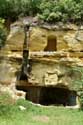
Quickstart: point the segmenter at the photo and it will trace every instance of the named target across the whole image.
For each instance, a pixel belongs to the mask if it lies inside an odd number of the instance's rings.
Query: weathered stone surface
[[[34,79],[32,79],[33,83],[32,81],[33,85],[34,85],[34,84],[38,86],[51,86],[49,85],[55,86],[59,83],[64,84],[65,86],[66,82],[60,82],[62,77],[62,80],[66,73],[66,70],[69,68],[63,64],[56,63],[51,61],[48,63],[48,61],[43,61],[45,62],[41,61],[38,60],[38,61],[33,62],[31,74],[31,79],[33,74]],[[38,82],[35,82],[36,81]]]
[[[25,84],[24,82],[23,84],[27,89],[29,85],[34,86],[64,86],[69,87],[72,82],[72,78],[76,78],[75,77],[74,73],[71,77],[71,72],[68,74],[70,68],[71,70],[72,66],[83,66],[83,51],[82,53],[83,47],[83,35],[82,26],[79,31],[78,33],[78,27],[72,24],[62,25],[64,24],[54,25],[47,25],[43,24],[45,25],[39,26],[35,25],[33,28],[33,25],[30,29],[30,33],[29,50],[29,57],[31,61],[31,71],[29,77],[29,81]],[[15,25],[16,29],[15,32],[12,28],[15,28],[12,26],[11,30],[12,29],[14,31],[10,31],[10,34],[7,41],[6,46],[0,51],[2,51],[0,54],[3,53],[4,55],[4,62],[0,63],[0,78],[1,84],[5,84],[9,85],[12,84],[12,79],[16,78],[15,73],[20,69],[22,61],[22,56],[24,37],[23,28],[21,24],[16,24],[16,27]],[[21,94],[16,92],[18,96],[19,95],[20,97]],[[7,62],[5,59],[6,57],[8,60]],[[3,79],[3,75],[5,74],[5,76]],[[44,52],[49,52],[47,53],[42,53]],[[19,25],[19,28],[17,28],[18,27],[17,25]],[[55,53],[50,53],[53,52]]]
[[[17,90],[16,91],[15,83],[16,85],[16,80],[15,79],[11,82],[12,83],[8,85],[4,83],[4,84],[3,86],[0,82],[0,93],[8,93],[14,100],[21,99],[19,98],[24,99],[25,99],[25,92]]]
[[[46,86],[51,85],[57,85],[58,83],[58,77],[56,73],[57,72],[48,72],[50,71],[46,72],[46,73],[44,77],[44,82]]]
[[[45,31],[46,30],[41,29],[41,30],[38,28],[34,29],[36,28],[32,29],[31,33],[29,34],[31,34],[30,39],[30,50],[33,51],[39,51],[44,50],[44,48],[47,44],[47,39],[46,35],[47,35]]]
[[[16,65],[14,68],[13,64],[12,66],[8,60],[3,60],[0,64],[0,80],[4,85],[4,83],[7,84],[11,84],[12,80],[15,76],[15,74],[14,74],[16,71]]]
[[[82,42],[83,44],[83,29],[79,30],[81,31],[77,31],[76,38],[78,41],[78,42]],[[81,26],[81,28],[82,28],[82,27]]]
[[[52,39],[53,38],[55,38],[55,45],[54,45],[57,50],[57,51],[64,50],[64,51],[68,50],[77,51],[81,51],[83,48],[83,44],[82,40],[83,42],[82,35],[82,31],[79,31],[78,36],[77,34],[78,30],[73,31],[71,27],[71,30],[66,30],[68,31],[62,30],[57,30],[53,31],[52,29],[50,30],[37,27],[35,27],[37,28],[33,27],[30,34],[30,51],[42,51],[46,48],[45,47],[49,45],[49,44],[48,42],[51,42],[51,47],[53,42]],[[49,41],[49,37],[51,40]],[[50,52],[49,48],[48,49]]]
[[[83,49],[83,43],[77,40],[76,36],[75,35],[77,34],[72,34],[68,33],[65,37],[64,35],[64,39],[67,44],[69,49],[76,51],[79,51]],[[79,37],[78,39],[80,39]],[[80,35],[80,37],[81,37],[81,36]]]
[[[24,35],[22,30],[18,31],[20,32],[14,33],[13,36],[11,32],[9,33],[11,33],[7,41],[7,43],[5,47],[6,50],[13,51],[22,51],[23,49]]]
[[[54,45],[57,50],[58,51],[63,50],[65,51],[70,50],[74,51],[76,50],[80,50],[78,51],[82,50],[83,46],[83,40],[82,35],[83,37],[82,25],[80,29],[79,28],[78,26],[77,26],[73,24],[64,24],[60,23],[56,25],[43,24],[38,26],[38,23],[36,26],[32,26],[30,29],[30,40],[29,47],[30,51],[43,51],[48,44],[49,38],[50,36],[52,39],[52,35],[55,39],[55,45]],[[11,30],[9,35],[8,38],[7,43],[4,49],[4,50],[11,51],[15,52],[16,51],[20,52],[21,56],[22,54],[24,38],[23,24],[20,22],[16,22],[18,23],[14,23],[11,27]],[[49,28],[44,28],[47,27]],[[52,41],[51,44],[52,46]],[[79,31],[77,30],[79,29]]]

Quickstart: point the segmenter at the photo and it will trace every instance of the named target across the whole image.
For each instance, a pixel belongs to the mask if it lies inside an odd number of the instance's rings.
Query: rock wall
[[[41,25],[31,26],[30,28],[30,32],[29,51],[29,57],[31,66],[31,70],[28,83],[24,86],[26,87],[31,86],[51,86],[49,85],[56,86],[61,86],[70,87],[73,79],[78,78],[77,74],[72,74],[70,70],[71,68],[72,70],[72,66],[76,66],[83,67],[83,26],[79,27],[72,24],[67,24],[69,25],[52,25]],[[1,73],[0,74],[0,82],[5,83],[7,82],[7,84],[12,83],[12,80],[16,78],[16,72],[20,69],[22,62],[22,56],[24,39],[24,35],[23,26],[19,23],[20,24],[15,24],[11,26],[11,30],[7,40],[7,42],[5,46],[1,51],[0,56],[1,58],[4,57],[4,59],[0,64]],[[4,74],[6,74],[4,78],[3,77]],[[5,60],[8,59],[8,61]],[[25,84],[24,82],[23,85]]]
[[[42,28],[38,27],[34,27],[31,29],[30,36],[30,51],[45,51],[45,47],[49,44],[50,41],[52,43],[50,44],[52,48],[53,40],[55,40],[55,50],[58,51],[62,50],[66,51],[70,50],[71,51],[82,51],[83,49],[83,31],[81,28],[78,32],[78,28],[76,28],[76,29],[72,27],[74,29],[55,29],[57,28],[53,29],[52,28],[50,29],[45,29],[43,26]],[[50,51],[52,51],[51,48]]]
[[[29,83],[36,86],[53,86],[66,87],[70,89],[74,89],[74,85],[73,81],[80,80],[80,78],[81,74],[79,73],[73,72],[72,69],[74,67],[79,67],[83,68],[83,39],[82,35],[83,35],[82,25],[79,30],[77,29],[80,27],[74,26],[76,25],[71,25],[71,26],[63,28],[58,27],[53,29],[53,27],[47,28],[49,27],[41,27],[35,26],[37,27],[32,27],[30,31],[30,42],[29,47],[30,53],[30,57],[32,64],[32,68],[29,80]]]
[[[9,93],[12,97],[15,100],[19,98],[25,98],[25,92],[16,90],[17,73],[19,70],[21,66],[22,62],[22,55],[23,45],[24,39],[23,28],[22,28],[20,24],[20,26],[18,25],[17,27],[17,25],[14,27],[11,26],[11,30],[6,42],[6,44],[0,51],[0,94],[3,93]]]

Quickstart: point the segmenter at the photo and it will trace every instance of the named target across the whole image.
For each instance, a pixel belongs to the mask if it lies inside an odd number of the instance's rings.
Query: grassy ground
[[[53,106],[47,107],[43,107],[42,105],[42,107],[35,105],[34,105],[27,101],[23,100],[19,100],[15,103],[13,103],[12,104],[11,99],[10,99],[6,96],[5,95],[4,99],[2,95],[0,98],[0,125],[83,125],[83,111],[75,109],[67,109],[63,107],[58,107],[58,108]],[[22,106],[26,108],[25,110],[22,110],[18,107],[21,106]]]

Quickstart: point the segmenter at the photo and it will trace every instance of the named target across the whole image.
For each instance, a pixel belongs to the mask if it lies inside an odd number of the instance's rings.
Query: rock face
[[[64,25],[60,24],[57,26],[58,25],[53,26],[47,25],[39,25],[31,26],[30,29],[29,36],[29,55],[30,69],[30,73],[28,77],[28,81],[26,82],[17,82],[16,86],[18,86],[18,88],[22,87],[22,90],[30,91],[28,96],[34,95],[29,87],[33,87],[33,90],[39,98],[39,93],[42,93],[38,90],[37,92],[34,87],[38,87],[41,90],[42,87],[56,87],[69,89],[69,91],[74,89],[72,82],[74,80],[79,80],[80,78],[80,73],[76,71],[77,72],[73,72],[72,67],[79,67],[83,68],[83,29],[76,26],[71,24],[72,25]],[[12,84],[12,80],[16,78],[18,70],[20,69],[22,62],[22,57],[24,38],[24,33],[22,28],[23,28],[21,24],[16,24],[16,30],[13,29],[10,33],[8,38],[7,43],[3,49],[1,50],[0,57],[5,59],[1,59],[4,60],[0,62],[0,83],[3,84],[8,84],[6,85]],[[35,96],[30,100],[35,100]],[[3,75],[5,75],[4,79]],[[66,90],[62,90],[60,91],[64,91]],[[12,29],[13,25],[11,28]]]
[[[30,75],[29,79],[29,83],[32,85],[39,86],[62,86],[70,88],[71,85],[73,80],[76,76],[79,79],[75,74],[72,70],[73,67],[82,67],[83,59],[83,55],[82,51],[83,47],[82,30],[83,29],[78,30],[79,27],[74,26],[76,25],[71,25],[69,26],[65,26],[60,29],[60,27],[56,28],[48,26],[47,27],[43,26],[42,27],[36,26],[37,27],[32,27],[30,31],[30,41],[29,45],[30,55],[30,59],[32,63],[31,68],[32,69]]]
[[[25,92],[16,90],[16,86],[15,86],[17,78],[17,72],[21,66],[22,59],[22,55],[23,41],[24,38],[23,31],[19,25],[17,27],[16,25],[13,29],[11,26],[11,30],[6,42],[6,44],[2,50],[0,50],[0,93],[2,92],[6,93],[4,92],[8,92],[11,95],[13,99],[24,98],[25,98],[25,94],[24,94]]]
[[[78,51],[82,51],[83,47],[83,37],[82,39],[83,32],[82,30],[78,30],[80,31],[74,29],[70,30],[71,29],[67,30],[69,29],[66,30],[62,29],[58,30],[60,29],[55,30],[57,29],[54,30],[50,29],[50,30],[42,28],[37,27],[35,28],[33,27],[30,33],[31,34],[30,37],[30,50],[33,51],[46,51],[46,46],[47,48],[47,50],[50,51],[60,51],[62,50],[67,51],[69,50],[76,51],[74,50]],[[51,45],[51,49],[50,47]]]

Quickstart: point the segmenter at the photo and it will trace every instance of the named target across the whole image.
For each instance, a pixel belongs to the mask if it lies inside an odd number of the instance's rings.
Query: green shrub
[[[48,22],[54,22],[59,21],[61,17],[61,13],[59,12],[55,12],[57,13],[53,12],[51,13],[50,13],[47,19]]]
[[[83,21],[83,10],[82,12],[83,5],[83,1],[81,0],[79,2],[76,0],[63,0],[57,1],[59,0],[54,0],[50,2],[47,0],[42,0],[42,4],[41,2],[40,7],[41,12],[40,15],[43,15],[39,17],[41,18],[43,16],[43,18],[45,21],[54,22],[60,21],[65,22],[74,22],[72,23]],[[49,12],[47,16],[44,16],[46,14],[46,10],[48,10],[48,12]]]
[[[79,0],[79,2],[76,0],[50,0],[52,1],[46,0],[0,0],[0,17],[7,19],[10,19],[12,21],[16,20],[18,17],[23,16],[36,16],[38,13],[38,16],[39,18],[45,20],[43,21],[53,22],[53,23],[58,21],[69,22],[74,22],[72,23],[78,22],[82,22],[83,20],[83,0]]]

